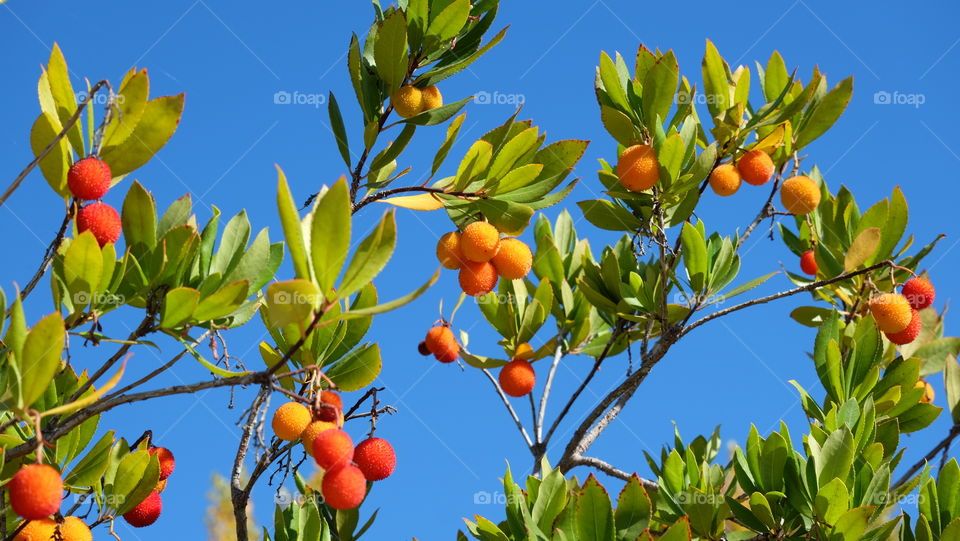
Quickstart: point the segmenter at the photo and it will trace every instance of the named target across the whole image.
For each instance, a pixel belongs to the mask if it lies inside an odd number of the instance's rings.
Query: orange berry
[[[440,351],[434,355],[436,359],[442,363],[450,363],[456,360],[459,356],[459,344],[453,342],[444,350]]]
[[[922,319],[918,311],[913,310],[910,322],[904,330],[897,333],[885,333],[886,337],[895,344],[900,345],[904,345],[912,342],[918,337],[922,327]]]
[[[355,508],[361,504],[366,494],[366,480],[362,471],[354,465],[344,463],[338,467],[325,473],[321,485],[321,493],[326,504],[333,509],[343,510]]]
[[[29,521],[26,525],[13,539],[13,541],[49,541],[54,537],[57,524],[54,520],[47,518]]]
[[[437,87],[433,85],[422,88],[422,111],[427,111],[443,106],[443,100],[442,95]]]
[[[313,456],[318,465],[323,469],[328,470],[340,464],[349,462],[353,459],[354,449],[352,440],[346,432],[340,429],[331,429],[319,433],[313,441]]]
[[[152,454],[154,454],[158,456],[160,467],[160,480],[167,479],[173,472],[175,468],[175,461],[173,453],[169,449],[162,447],[154,447],[147,450]]]
[[[299,438],[304,429],[312,422],[312,416],[310,410],[304,405],[298,402],[289,402],[280,406],[274,414],[272,421],[272,428],[276,436],[280,439],[286,441],[293,441]]]
[[[424,109],[424,102],[422,90],[411,85],[407,85],[400,88],[391,95],[391,103],[398,115],[404,118],[409,118],[421,113]]]
[[[313,444],[318,435],[328,430],[336,429],[338,428],[336,424],[332,422],[322,421],[313,421],[306,427],[300,437],[307,455],[313,456]]]
[[[363,473],[365,478],[369,481],[378,481],[389,477],[394,471],[396,464],[396,457],[393,447],[388,441],[381,438],[372,437],[365,440],[356,446],[354,453],[354,462]]]
[[[93,536],[91,530],[81,519],[73,516],[67,516],[60,525],[60,534],[63,541],[93,541]]]
[[[493,264],[486,262],[479,262],[467,261],[459,272],[459,283],[463,291],[467,294],[473,296],[478,296],[483,295],[493,290],[496,286],[498,278],[497,271]]]
[[[903,295],[892,293],[886,293],[877,296],[870,300],[869,304],[869,308],[880,330],[886,333],[898,333],[906,329],[909,325],[913,316],[913,310],[907,300]]]
[[[935,391],[930,383],[925,381],[921,379],[915,384],[915,388],[924,388],[924,393],[920,399],[920,403],[932,403],[935,398]]]
[[[532,366],[528,361],[519,358],[515,358],[501,369],[499,376],[499,381],[502,388],[506,394],[515,397],[521,397],[530,393],[534,387],[536,379],[534,370]]]
[[[458,269],[462,266],[463,256],[460,248],[461,236],[459,232],[454,231],[443,235],[439,240],[436,247],[436,256],[442,266],[448,269]]]
[[[466,226],[460,238],[460,250],[466,261],[477,262],[485,262],[490,260],[497,254],[500,247],[500,233],[494,226],[486,222],[478,221]]]
[[[744,153],[737,162],[737,168],[742,179],[752,185],[762,185],[768,182],[772,177],[775,171],[775,167],[772,160],[768,154],[762,150],[755,149]]]
[[[122,516],[131,526],[138,528],[149,526],[156,522],[160,515],[162,510],[162,499],[157,491],[153,491],[141,502],[135,507]]]
[[[741,184],[741,177],[736,167],[731,164],[721,164],[712,171],[709,177],[709,184],[716,194],[722,196],[729,196],[737,192]]]
[[[818,269],[818,265],[816,261],[814,252],[810,250],[803,253],[800,258],[800,266],[802,271],[807,274],[812,276],[816,276]]]
[[[513,357],[518,358],[525,360],[530,360],[534,355],[534,351],[532,347],[529,343],[524,342],[518,345],[515,350]]]
[[[76,223],[78,232],[81,233],[90,230],[101,247],[109,243],[116,243],[122,232],[121,217],[115,209],[106,203],[97,202],[89,204],[81,208],[77,214]]]
[[[935,289],[930,281],[922,277],[916,277],[907,281],[903,286],[901,292],[905,296],[912,307],[916,310],[920,310],[928,307],[935,301]]]
[[[7,485],[11,506],[16,514],[27,520],[37,520],[46,518],[59,510],[62,500],[63,482],[59,472],[49,465],[29,464],[20,468]]]
[[[784,182],[781,188],[781,202],[788,212],[795,215],[804,215],[809,213],[816,209],[819,204],[821,197],[820,189],[816,182],[806,176],[800,175],[788,179]]]
[[[639,192],[651,189],[659,180],[659,163],[653,147],[646,145],[634,145],[624,150],[619,157],[616,169],[620,182],[628,191]]]
[[[107,163],[95,157],[88,157],[75,162],[69,169],[67,175],[68,188],[77,199],[88,200],[96,200],[102,198],[110,189],[112,178],[111,169]]]
[[[532,267],[533,257],[531,250],[525,243],[515,238],[506,238],[501,240],[499,252],[493,257],[491,261],[500,277],[508,279],[520,279],[526,276]]]
[[[436,354],[444,352],[449,348],[451,344],[456,344],[456,339],[453,332],[449,327],[441,325],[430,328],[426,334],[425,343],[427,348],[431,353]]]

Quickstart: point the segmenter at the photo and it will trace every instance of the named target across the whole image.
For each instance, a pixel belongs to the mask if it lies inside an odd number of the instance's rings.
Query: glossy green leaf
[[[66,182],[70,159],[70,152],[67,139],[63,138],[59,140],[39,163],[40,170],[50,187],[61,197],[69,197],[70,193]],[[40,155],[56,138],[62,128],[54,116],[44,111],[35,121],[30,132],[30,145],[35,157]]]
[[[374,49],[374,57],[378,73],[386,86],[386,92],[390,94],[400,87],[406,77],[408,68],[407,39],[407,20],[402,10],[395,10],[381,23],[377,31]]]
[[[341,299],[354,293],[371,281],[383,270],[393,253],[396,243],[396,227],[395,212],[392,210],[385,213],[374,231],[361,242],[347,267],[337,293]]]
[[[147,102],[139,122],[129,137],[118,144],[105,146],[101,154],[102,159],[110,165],[112,173],[115,177],[124,175],[142,166],[154,156],[166,143],[176,130],[183,111],[184,94],[173,96],[167,96],[156,98]]]
[[[61,354],[64,347],[66,333],[63,319],[60,313],[54,313],[45,317],[32,327],[26,336],[19,360],[19,366],[22,382],[19,404],[21,408],[26,408],[33,404],[43,394],[61,365]]]
[[[853,88],[853,77],[848,77],[842,81],[817,102],[809,116],[800,128],[795,145],[797,149],[801,149],[824,133],[832,127],[846,108],[852,96]]]
[[[381,356],[378,344],[369,344],[351,352],[331,366],[326,371],[326,375],[337,384],[338,389],[345,392],[355,391],[368,386],[376,379],[382,368]]]
[[[339,275],[349,250],[351,238],[351,208],[347,183],[345,178],[341,178],[320,197],[311,219],[310,250],[316,281],[324,295],[332,298],[331,288]]]
[[[178,287],[167,292],[163,306],[161,310],[161,318],[160,327],[168,329],[173,329],[189,321],[193,315],[199,301],[200,296],[200,292],[195,289],[187,287]]]

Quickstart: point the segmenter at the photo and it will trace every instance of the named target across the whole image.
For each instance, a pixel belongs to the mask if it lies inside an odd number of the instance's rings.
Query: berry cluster
[[[904,345],[913,342],[919,335],[922,329],[922,320],[919,311],[930,306],[935,298],[935,290],[932,284],[926,279],[922,277],[915,277],[904,283],[900,293],[883,293],[870,300],[869,309],[879,329],[883,331],[888,340],[898,345]]]
[[[404,118],[410,118],[428,110],[437,108],[443,106],[443,99],[439,89],[435,86],[428,86],[424,88],[420,88],[412,85],[404,85],[391,95],[391,103],[398,115]]]
[[[321,391],[320,406],[315,414],[306,406],[298,402],[290,402],[283,405],[275,412],[272,422],[272,427],[276,436],[285,441],[301,440],[305,451],[324,471],[321,487],[321,493],[327,506],[336,509],[351,509],[360,505],[366,495],[367,481],[378,481],[389,477],[395,468],[396,458],[392,445],[382,438],[370,437],[355,446],[351,438],[342,428],[344,421],[342,401],[340,395],[332,391]]]
[[[162,447],[151,447],[146,452],[157,457],[160,469],[159,481],[155,489],[142,501],[135,507],[123,515],[124,520],[134,527],[139,528],[149,526],[157,521],[162,511],[162,500],[160,494],[167,487],[167,479],[173,472],[176,466],[174,455],[169,449]]]
[[[444,321],[442,324],[431,328],[427,332],[425,340],[419,344],[418,350],[423,356],[433,354],[436,359],[442,363],[450,363],[456,360],[459,356],[460,346],[449,326]]]
[[[502,238],[499,230],[488,222],[479,221],[470,223],[461,232],[453,231],[442,236],[436,247],[436,255],[442,266],[446,268],[459,271],[459,285],[467,295],[478,296],[488,293],[494,289],[500,277],[507,279],[521,279],[527,275],[532,267],[533,259],[531,250],[525,243],[515,238]]]
[[[107,194],[111,186],[112,176],[109,164],[93,156],[76,161],[70,168],[67,175],[67,185],[74,197],[79,200],[88,201],[95,201],[81,207],[76,218],[77,232],[91,231],[100,246],[110,243],[115,243],[119,238],[122,230],[121,219],[117,211],[109,205],[98,201]]]

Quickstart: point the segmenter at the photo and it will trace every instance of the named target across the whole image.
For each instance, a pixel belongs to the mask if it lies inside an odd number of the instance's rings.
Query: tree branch
[[[422,186],[409,186],[380,191],[365,197],[360,201],[353,205],[352,213],[356,213],[362,208],[371,203],[391,196],[396,194],[414,192],[441,194],[460,197],[467,197],[486,198],[485,194],[479,192],[445,191],[445,189]]]
[[[522,423],[510,402],[509,399],[502,389],[497,380],[488,369],[485,368],[481,370],[491,382],[500,397],[506,408],[531,451],[534,449],[535,445]]]
[[[250,441],[257,423],[261,411],[270,393],[269,385],[263,385],[251,404],[246,422],[245,422],[231,474],[231,498],[233,506],[235,522],[238,541],[248,541],[247,506],[249,493],[246,489],[253,485],[243,486],[241,478],[244,460],[249,449]]]
[[[909,481],[912,476],[937,455],[940,451],[948,448],[956,437],[960,435],[960,423],[951,426],[947,436],[932,449],[920,460],[910,467],[898,481],[890,488],[893,490],[903,485]]]
[[[569,459],[576,466],[586,466],[594,468],[613,477],[626,481],[637,475],[635,474],[630,474],[600,459],[594,457],[579,455],[575,455]],[[648,490],[658,490],[659,486],[656,482],[643,478],[637,477],[641,485]]]
[[[536,438],[538,442],[542,442],[543,438],[542,429],[545,423],[545,416],[550,393],[551,393],[553,381],[560,362],[563,357],[562,340],[562,335],[558,339],[558,343],[545,384],[539,407],[538,418],[538,428]],[[539,457],[534,458],[539,460]]]

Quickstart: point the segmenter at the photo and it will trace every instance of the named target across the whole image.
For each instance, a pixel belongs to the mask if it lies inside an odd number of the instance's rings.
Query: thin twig
[[[543,442],[543,437],[542,430],[545,420],[547,406],[552,387],[553,381],[560,362],[563,357],[562,340],[562,336],[558,338],[557,347],[548,373],[540,403],[538,415],[538,421],[536,438],[538,442]]]
[[[949,448],[953,441],[960,433],[960,423],[952,426],[945,438],[941,441],[922,458],[908,469],[903,475],[890,489],[895,490],[909,481],[911,477],[938,454],[942,450]]]
[[[516,412],[511,404],[509,399],[502,389],[497,380],[488,369],[484,368],[481,371],[491,382],[500,397],[512,419],[513,419],[517,427],[525,441],[528,447],[532,450],[535,444],[530,437],[527,431]]]
[[[600,459],[589,456],[578,455],[571,457],[572,464],[592,467],[613,477],[626,481],[637,475],[631,474],[619,469],[612,465]],[[636,476],[640,483],[646,490],[658,490],[659,486],[656,482]]]

